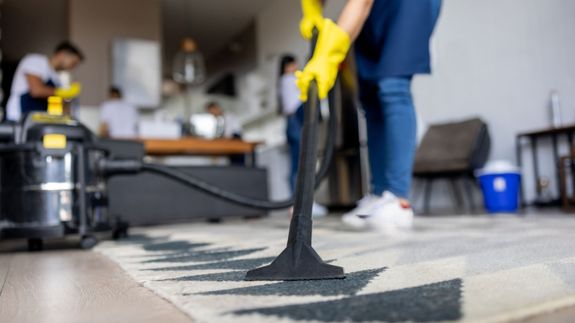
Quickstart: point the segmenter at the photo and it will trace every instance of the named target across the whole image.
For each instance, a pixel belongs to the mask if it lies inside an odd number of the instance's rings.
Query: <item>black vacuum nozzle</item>
[[[345,279],[344,268],[326,264],[312,247],[312,211],[315,188],[315,172],[317,160],[317,145],[318,123],[320,115],[320,102],[318,92],[317,83],[312,80],[308,94],[308,101],[304,104],[305,115],[298,170],[293,216],[291,222],[287,247],[270,265],[249,271],[244,280],[253,281],[279,281],[341,279]],[[311,43],[310,60],[315,50],[319,32],[315,29]],[[330,111],[334,103],[330,102]],[[334,114],[329,118],[335,118]]]
[[[345,275],[342,267],[326,264],[309,244],[297,241],[290,245],[275,259],[273,263],[267,266],[249,271],[244,280],[251,281],[267,280],[272,281],[320,280],[329,279],[344,279]]]
[[[344,268],[326,264],[312,247],[312,208],[314,196],[315,179],[314,175],[317,161],[317,138],[319,114],[319,104],[317,84],[313,81],[310,87],[309,99],[305,106],[305,118],[302,139],[302,147],[300,155],[293,216],[291,222],[287,247],[270,265],[249,271],[245,278],[249,281],[306,280],[345,279]]]

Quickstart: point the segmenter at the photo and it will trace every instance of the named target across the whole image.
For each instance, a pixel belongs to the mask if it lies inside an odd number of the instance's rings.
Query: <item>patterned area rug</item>
[[[347,278],[343,280],[303,282],[243,282],[246,271],[270,263],[285,247],[288,225],[284,217],[248,222],[233,222],[215,225],[203,224],[173,226],[141,230],[125,241],[102,243],[97,250],[114,260],[138,281],[177,306],[198,322],[280,322],[301,321],[332,322],[351,321],[422,322],[439,321],[502,322],[525,318],[575,304],[575,218],[462,217],[418,219],[414,232],[393,237],[347,231],[342,228],[336,219],[326,219],[315,224],[314,246],[323,259],[346,269]]]

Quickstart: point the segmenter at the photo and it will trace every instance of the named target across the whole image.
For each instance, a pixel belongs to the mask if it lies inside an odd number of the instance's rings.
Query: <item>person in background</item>
[[[289,183],[293,195],[295,188],[299,163],[300,145],[304,120],[304,111],[300,97],[300,92],[296,84],[296,78],[295,73],[298,68],[297,59],[292,55],[284,55],[280,60],[278,95],[280,111],[287,119],[286,130],[286,136],[290,154],[290,172]],[[317,217],[326,216],[328,212],[326,208],[318,203],[314,202],[312,210],[312,214]]]
[[[229,139],[242,139],[242,131],[241,126],[238,120],[233,116],[229,114],[224,113],[224,111],[218,103],[214,101],[206,103],[206,112],[214,116],[223,118],[224,122],[224,132],[223,137]],[[229,155],[230,165],[244,166],[246,162],[246,159],[244,155]]]
[[[229,114],[224,113],[224,111],[221,107],[219,103],[214,101],[206,103],[206,112],[216,117],[222,117],[224,120],[224,138],[233,139],[242,139],[242,133],[241,126],[237,119],[233,116]]]
[[[100,112],[100,124],[99,133],[101,137],[108,138],[124,138],[129,139],[138,137],[138,133],[137,129],[139,117],[137,107],[123,100],[122,91],[116,87],[111,87],[109,91],[109,99],[102,104]]]
[[[24,57],[19,64],[16,70],[11,88],[10,96],[7,104],[6,119],[12,121],[18,121],[28,113],[35,111],[47,111],[47,99],[51,96],[58,96],[66,100],[70,100],[76,98],[81,93],[81,87],[79,83],[72,83],[68,88],[63,88],[57,73],[73,71],[84,59],[84,55],[76,46],[68,42],[63,42],[56,47],[53,53],[50,57],[39,54],[29,54]]]
[[[416,147],[416,115],[411,92],[412,77],[417,74],[430,73],[429,42],[440,11],[441,0],[348,0],[337,22],[322,17],[322,0],[302,0],[303,18],[300,25],[300,30],[304,38],[311,39],[314,29],[319,31],[318,42],[311,60],[304,69],[296,74],[302,101],[306,101],[311,80],[316,81],[320,98],[325,98],[335,82],[340,64],[345,58],[354,40],[361,104],[366,114],[369,158],[371,173],[371,194],[360,201],[357,208],[343,216],[343,222],[356,228],[368,228],[386,231],[412,228],[413,212],[409,202],[413,164]]]

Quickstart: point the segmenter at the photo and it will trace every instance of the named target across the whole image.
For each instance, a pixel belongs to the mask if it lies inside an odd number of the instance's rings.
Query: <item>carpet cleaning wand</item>
[[[341,279],[345,277],[343,268],[331,265],[325,263],[312,247],[312,207],[314,196],[315,179],[313,175],[317,158],[316,153],[319,110],[319,103],[317,85],[313,81],[309,95],[309,99],[305,106],[305,117],[302,141],[302,148],[300,156],[293,216],[291,221],[287,247],[270,265],[249,271],[244,279],[252,281],[263,280],[309,280],[332,279]]]
[[[308,280],[341,279],[345,278],[344,268],[326,264],[312,247],[312,208],[316,183],[314,176],[315,167],[317,160],[317,146],[318,122],[320,115],[320,102],[317,84],[314,79],[309,87],[308,100],[304,105],[305,115],[296,186],[294,210],[290,226],[289,235],[286,249],[268,266],[252,270],[247,273],[245,280],[253,281],[266,280]],[[335,102],[339,101],[332,91],[330,95],[330,123],[335,121]],[[314,30],[312,38],[310,60],[315,51],[318,35],[318,31]],[[336,128],[331,126],[328,138],[334,139]]]

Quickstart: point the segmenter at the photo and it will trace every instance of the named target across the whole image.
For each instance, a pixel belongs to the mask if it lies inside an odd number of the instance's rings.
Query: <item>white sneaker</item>
[[[373,209],[371,213],[363,217],[367,227],[376,231],[388,233],[395,232],[399,230],[408,230],[412,228],[414,215],[412,208],[407,204],[402,203],[395,195],[389,192],[385,192],[383,196],[385,203],[380,204],[377,208]]]
[[[314,201],[312,208],[312,217],[315,218],[319,218],[326,217],[328,214],[329,213],[327,208],[324,206],[315,202]]]
[[[314,201],[312,207],[312,217],[315,218],[321,218],[327,216],[329,212],[327,208],[323,205],[319,204]],[[292,207],[291,207],[288,212],[289,212],[290,219],[293,215],[294,208]]]
[[[363,229],[367,227],[364,216],[370,214],[380,205],[385,202],[384,197],[371,194],[361,199],[357,204],[357,207],[349,212],[344,214],[342,217],[342,221],[347,225],[354,228],[359,229]]]

